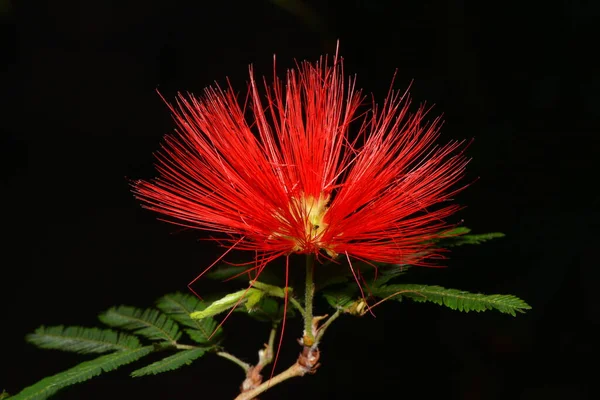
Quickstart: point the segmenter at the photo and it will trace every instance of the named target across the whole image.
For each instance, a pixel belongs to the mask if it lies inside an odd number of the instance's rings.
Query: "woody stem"
[[[313,331],[313,299],[315,287],[314,282],[314,268],[315,258],[314,254],[306,254],[306,267],[305,290],[304,334],[303,341],[305,346],[313,346],[315,339]]]
[[[251,400],[257,398],[255,397],[272,387],[290,378],[302,376],[306,373],[306,369],[299,364],[295,363],[285,371],[275,376],[267,381],[252,389],[246,392],[243,392],[237,396],[234,400]]]

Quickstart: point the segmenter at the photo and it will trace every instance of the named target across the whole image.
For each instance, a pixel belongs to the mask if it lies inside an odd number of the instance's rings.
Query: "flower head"
[[[227,236],[226,241],[238,249],[256,251],[268,260],[291,253],[321,253],[333,257],[340,254],[360,259],[388,263],[424,263],[433,253],[427,244],[449,226],[443,220],[457,210],[458,206],[445,204],[456,192],[454,185],[462,177],[467,161],[458,150],[460,143],[453,142],[443,146],[434,145],[439,133],[439,118],[428,124],[423,121],[427,111],[423,106],[413,113],[409,113],[410,102],[406,93],[390,91],[382,106],[361,111],[365,97],[355,88],[355,79],[344,80],[342,61],[336,56],[330,64],[325,57],[315,63],[301,62],[296,70],[289,70],[284,83],[276,78],[270,85],[264,81],[266,95],[262,95],[251,69],[248,96],[240,102],[231,88],[208,87],[202,96],[178,95],[176,105],[170,107],[179,128],[176,135],[168,137],[158,157],[159,179],[134,182],[134,193],[147,207],[169,217],[173,222],[198,229],[221,232]]]

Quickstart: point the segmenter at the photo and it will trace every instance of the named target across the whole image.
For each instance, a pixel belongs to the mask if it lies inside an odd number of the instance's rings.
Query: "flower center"
[[[329,196],[320,195],[318,199],[312,196],[303,197],[298,200],[293,199],[296,204],[297,213],[300,217],[300,221],[304,221],[306,244],[320,245],[320,240],[328,225],[324,220],[327,210],[327,205],[329,201]],[[300,251],[305,249],[295,249],[295,251]]]
[[[326,218],[330,196],[322,194],[318,197],[302,195],[298,197],[293,197],[289,206],[289,211],[292,221],[288,221],[287,217],[280,213],[276,213],[276,218],[289,227],[294,227],[293,233],[288,233],[287,229],[274,233],[273,237],[285,238],[293,242],[293,246],[292,251],[300,253],[318,252],[321,249],[325,250],[330,256],[334,256],[335,252],[322,240],[329,224],[326,222]]]

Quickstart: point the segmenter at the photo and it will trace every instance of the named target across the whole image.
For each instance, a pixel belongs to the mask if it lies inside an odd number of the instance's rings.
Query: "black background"
[[[456,199],[467,207],[456,217],[477,232],[502,231],[507,237],[485,245],[454,250],[445,269],[418,270],[408,277],[411,282],[443,285],[487,293],[512,293],[528,301],[534,309],[516,318],[497,313],[463,314],[428,304],[385,304],[375,317],[345,318],[333,325],[322,346],[322,366],[316,375],[299,378],[275,387],[260,398],[347,399],[351,398],[590,399],[599,324],[597,239],[599,197],[596,193],[600,76],[595,59],[599,6],[590,2],[504,2],[355,0],[311,2],[279,1],[174,2],[148,0],[96,1],[58,1],[39,5],[0,1],[5,62],[0,76],[2,99],[2,203],[4,228],[2,274],[2,369],[0,388],[13,392],[82,361],[81,356],[35,349],[23,337],[40,325],[97,325],[96,314],[118,303],[146,307],[161,295],[186,288],[186,284],[223,251],[215,245],[197,241],[204,233],[179,230],[141,209],[130,193],[128,179],[154,177],[153,153],[175,125],[155,89],[171,99],[178,90],[199,93],[202,88],[226,77],[242,92],[246,85],[248,64],[253,63],[258,74],[271,75],[274,52],[281,72],[294,65],[294,59],[314,59],[333,50],[339,37],[347,74],[357,74],[359,86],[383,100],[394,71],[398,67],[397,89],[405,88],[414,78],[412,93],[416,102],[436,103],[435,113],[445,113],[443,140],[473,138],[467,180],[479,179]],[[209,355],[188,368],[151,378],[129,379],[130,366],[61,392],[56,398],[233,399],[243,376],[237,366]],[[226,322],[230,349],[252,363],[269,329],[235,316]],[[286,367],[297,356],[298,321],[289,321],[279,367]],[[211,291],[211,283],[201,283],[202,290]]]

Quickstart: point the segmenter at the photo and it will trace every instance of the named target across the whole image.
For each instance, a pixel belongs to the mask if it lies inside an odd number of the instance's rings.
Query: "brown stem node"
[[[297,363],[301,366],[306,369],[306,372],[313,374],[315,373],[320,365],[318,362],[320,358],[320,353],[318,348],[314,347],[304,346],[302,353],[299,356]]]

